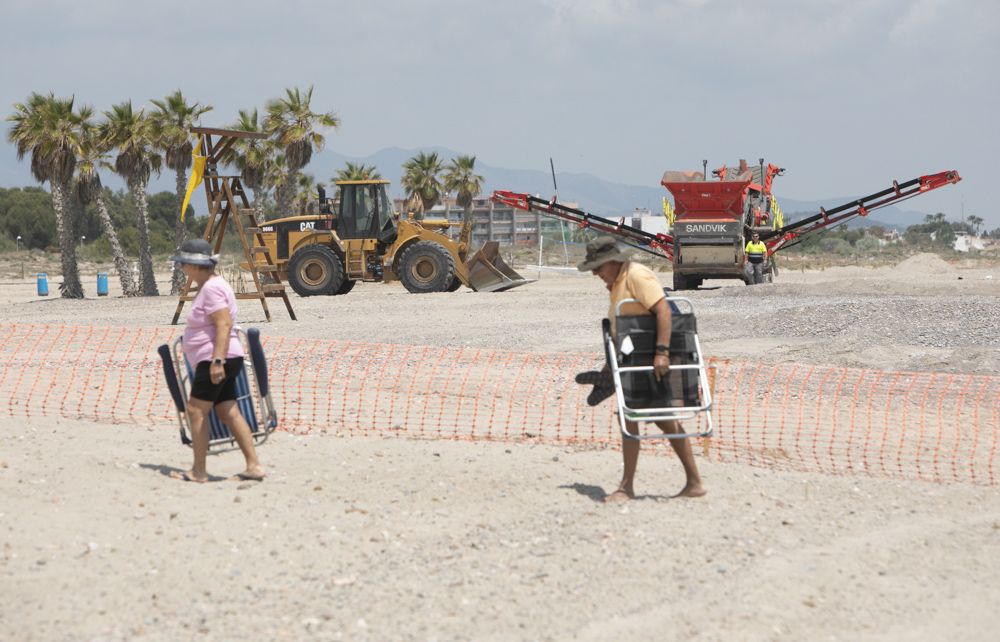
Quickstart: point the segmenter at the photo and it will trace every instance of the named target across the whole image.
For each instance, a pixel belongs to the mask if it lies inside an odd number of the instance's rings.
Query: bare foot
[[[677,494],[673,497],[687,497],[692,498],[701,497],[707,494],[707,490],[700,484],[688,484]]]
[[[603,502],[606,503],[622,503],[634,499],[634,494],[623,489],[619,489],[604,497]]]
[[[170,477],[178,480],[199,483],[206,483],[209,479],[208,475],[201,476],[197,476],[191,471],[185,471],[181,472],[177,471],[170,471]]]
[[[257,466],[249,467],[244,471],[229,478],[232,481],[262,481],[266,476],[266,474],[261,466]]]

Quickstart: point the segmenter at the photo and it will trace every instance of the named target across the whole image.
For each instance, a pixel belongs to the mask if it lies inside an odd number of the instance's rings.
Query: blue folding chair
[[[246,332],[237,328],[237,333],[244,346],[245,354],[245,365],[236,382],[237,406],[250,427],[255,444],[263,443],[277,427],[277,414],[269,391],[266,360],[260,340],[259,329],[251,328]],[[180,437],[183,444],[191,446],[192,442],[187,406],[194,369],[184,356],[182,348],[182,338],[173,341],[172,348],[166,344],[159,346],[158,353],[161,358],[166,382],[177,411],[180,428]],[[213,409],[209,414],[210,437],[209,452],[223,452],[237,448],[234,437]]]

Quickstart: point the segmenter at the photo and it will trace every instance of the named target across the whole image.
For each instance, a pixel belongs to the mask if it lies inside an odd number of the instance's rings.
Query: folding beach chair
[[[688,298],[667,296],[672,310],[672,330],[669,348],[670,365],[668,373],[657,382],[652,366],[656,342],[656,319],[655,315],[623,316],[619,313],[624,304],[638,302],[632,298],[620,301],[616,309],[616,323],[617,339],[611,335],[611,323],[606,318],[603,325],[604,345],[616,397],[620,429],[626,437],[641,439],[707,437],[713,433],[711,392],[707,371],[698,337],[693,305]],[[629,433],[625,421],[650,422],[665,420],[688,420],[698,418],[705,415],[704,431],[679,434],[652,433],[647,435]]]
[[[258,329],[252,328],[245,332],[241,328],[236,331],[245,348],[245,365],[236,382],[237,406],[250,427],[253,439],[256,444],[264,442],[277,426],[277,415],[272,401],[268,384],[267,367]],[[182,338],[177,338],[171,347],[165,344],[158,348],[167,385],[177,410],[180,427],[180,437],[183,444],[192,446],[189,419],[186,408],[195,367],[187,362],[182,349]],[[208,452],[222,452],[236,448],[235,439],[213,409],[209,415],[210,439]]]

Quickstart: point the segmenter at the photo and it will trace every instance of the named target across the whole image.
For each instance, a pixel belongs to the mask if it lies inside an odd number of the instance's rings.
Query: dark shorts
[[[682,382],[682,371],[676,370],[671,370],[657,382],[654,372],[648,371],[622,373],[621,377],[624,396],[626,405],[632,408],[655,408],[685,405],[684,401],[677,393],[683,389]],[[631,360],[626,357],[624,365],[651,365],[651,359],[639,359]],[[670,364],[680,364],[680,359],[671,356]]]
[[[211,402],[216,405],[227,401],[233,401],[237,400],[236,385],[237,377],[244,367],[244,361],[242,357],[227,358],[224,366],[225,376],[222,382],[218,384],[212,383],[210,375],[210,361],[202,361],[196,366],[191,386],[190,397]]]

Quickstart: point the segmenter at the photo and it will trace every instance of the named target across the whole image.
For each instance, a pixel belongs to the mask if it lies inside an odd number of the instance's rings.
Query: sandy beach
[[[700,499],[673,499],[684,481],[678,460],[656,447],[640,459],[636,500],[620,506],[601,503],[620,478],[619,448],[509,441],[417,439],[384,434],[365,436],[276,432],[259,452],[270,477],[259,483],[226,480],[243,464],[238,453],[209,458],[212,483],[199,485],[172,480],[168,473],[189,467],[190,451],[177,440],[176,427],[96,422],[53,415],[29,418],[0,416],[0,639],[17,640],[664,640],[992,640],[1000,623],[1000,498],[996,486],[790,471],[718,460],[695,449],[709,495]],[[783,271],[776,283],[750,288],[723,280],[691,293],[706,354],[721,358],[995,377],[1000,370],[1000,271],[995,266],[950,264],[927,254],[888,268],[841,267],[812,272]],[[291,321],[279,300],[270,299],[271,324],[255,302],[240,301],[240,321],[274,336],[545,353],[600,351],[598,324],[606,309],[606,293],[593,276],[517,268],[536,282],[506,293],[410,295],[397,284],[362,284],[346,297],[291,298],[299,321]],[[119,298],[112,275],[110,297],[96,297],[93,274],[84,271],[85,301],[36,297],[33,278],[23,278],[9,264],[0,271],[1,324],[76,324],[146,328],[167,326],[178,302],[163,279],[160,298]]]

